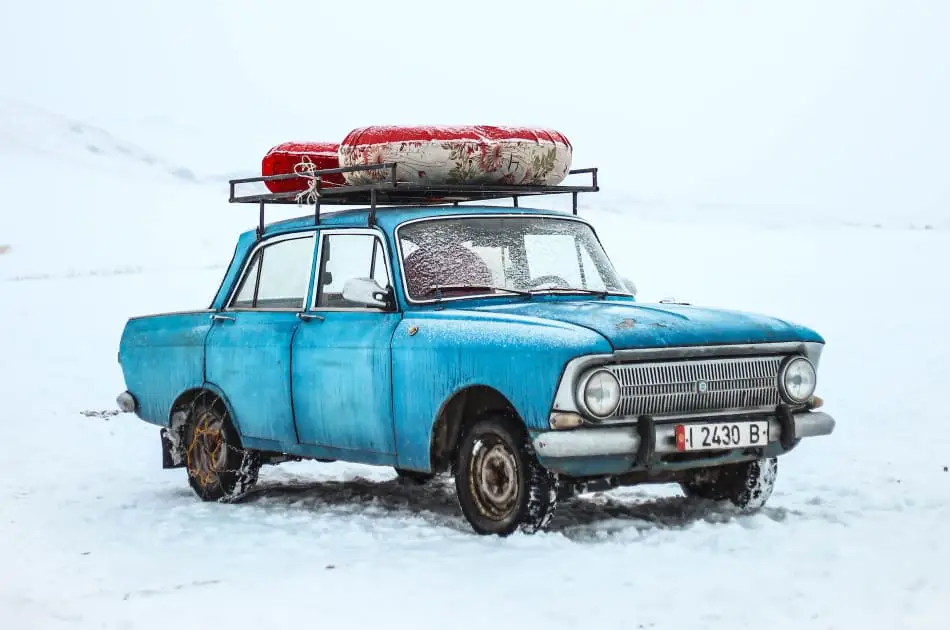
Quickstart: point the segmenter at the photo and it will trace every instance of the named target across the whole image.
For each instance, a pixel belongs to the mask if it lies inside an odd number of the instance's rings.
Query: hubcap
[[[501,441],[490,443],[482,441],[476,444],[469,470],[472,494],[479,509],[486,516],[494,520],[501,520],[508,516],[516,507],[519,490],[518,462],[515,453]]]
[[[225,469],[226,455],[226,447],[223,429],[223,420],[207,410],[201,415],[196,423],[191,442],[188,446],[186,454],[189,472],[204,486],[214,485],[218,480],[218,474]]]

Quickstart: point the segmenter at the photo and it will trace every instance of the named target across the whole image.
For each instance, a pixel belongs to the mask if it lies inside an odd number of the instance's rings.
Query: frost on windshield
[[[414,301],[454,296],[487,294],[507,290],[523,291],[568,290],[603,291],[627,294],[590,227],[579,221],[546,217],[477,217],[473,218],[437,218],[416,223],[400,228],[398,233],[403,257],[403,267],[409,295]]]

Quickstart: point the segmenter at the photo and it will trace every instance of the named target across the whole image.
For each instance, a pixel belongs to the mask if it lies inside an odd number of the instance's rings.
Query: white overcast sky
[[[435,123],[544,125],[562,130],[575,144],[575,166],[601,165],[604,187],[647,199],[720,203],[802,205],[854,210],[870,207],[950,213],[950,2],[913,0],[676,1],[558,2],[273,1],[45,2],[28,3],[4,2],[0,33],[3,66],[0,96],[94,123],[207,171],[254,170],[267,147],[285,140],[340,140],[350,128],[370,124]]]

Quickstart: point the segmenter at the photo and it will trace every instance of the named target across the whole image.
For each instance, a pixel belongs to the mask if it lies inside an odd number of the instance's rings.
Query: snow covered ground
[[[950,233],[942,229],[899,229],[820,224],[776,225],[749,217],[725,223],[689,208],[646,219],[632,208],[590,200],[584,214],[594,221],[616,265],[639,283],[644,301],[671,295],[698,303],[767,312],[814,326],[827,337],[818,390],[840,423],[833,437],[811,440],[780,462],[779,485],[765,513],[750,517],[686,503],[673,487],[637,488],[584,497],[560,508],[550,534],[501,540],[470,535],[447,484],[424,490],[398,485],[391,470],[339,464],[302,463],[264,469],[259,491],[243,505],[206,505],[193,498],[181,471],[161,471],[157,430],[130,417],[108,415],[123,384],[115,355],[124,318],[137,313],[205,306],[216,286],[238,230],[254,224],[254,212],[226,206],[223,185],[195,183],[107,150],[98,152],[78,150],[69,160],[8,147],[3,155],[4,189],[29,213],[4,211],[0,232],[0,325],[3,353],[0,506],[0,616],[4,628],[286,627],[310,622],[333,628],[453,626],[652,628],[945,628],[950,608],[950,549],[945,542],[950,520],[950,449],[945,402]],[[67,194],[33,195],[53,165]],[[53,155],[75,147],[66,135]]]
[[[287,43],[287,23],[341,25],[346,7],[293,1],[266,13],[247,2],[127,4],[22,2],[14,19],[0,21],[0,45],[9,63],[0,90],[0,463],[0,629],[328,628],[392,628],[855,629],[946,629],[950,615],[950,439],[945,367],[950,351],[950,200],[947,179],[946,3],[885,2],[714,3],[591,2],[588,6],[483,2],[481,15],[454,15],[445,3],[380,3],[355,40],[351,28],[334,28]],[[162,471],[157,430],[113,409],[123,385],[115,354],[122,326],[129,315],[206,306],[217,286],[238,232],[254,225],[256,213],[226,204],[226,176],[256,170],[262,152],[289,139],[335,139],[357,124],[436,122],[530,123],[564,127],[576,146],[577,166],[602,165],[602,192],[581,201],[618,269],[636,281],[645,302],[672,296],[700,304],[764,312],[812,326],[827,338],[817,390],[839,423],[833,436],[811,440],[780,461],[778,486],[765,512],[747,517],[685,501],[674,487],[644,487],[582,497],[560,507],[550,533],[501,539],[474,537],[459,513],[449,482],[429,488],[403,487],[389,469],[337,464],[300,463],[265,468],[255,494],[241,505],[204,505],[191,494],[182,471]],[[379,93],[404,96],[403,86],[426,87],[425,98],[386,101],[321,95],[319,82],[307,79],[314,37],[321,51],[346,51],[349,70],[396,63],[395,73],[378,72]],[[390,29],[401,20],[417,32],[439,32],[445,50],[417,57],[418,40],[393,40]],[[457,75],[491,69],[491,99],[460,98]],[[557,90],[523,89],[524,76],[558,57]],[[568,19],[572,50],[554,56],[554,47]],[[328,61],[320,71],[337,78],[345,69]],[[626,64],[624,80],[616,80],[615,58]]]

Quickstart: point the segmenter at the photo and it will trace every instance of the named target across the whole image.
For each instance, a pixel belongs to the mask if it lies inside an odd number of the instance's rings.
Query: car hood
[[[823,342],[822,338],[812,330],[772,317],[736,311],[696,307],[687,305],[643,304],[630,301],[596,300],[538,301],[475,307],[471,310],[516,316],[553,320],[587,328],[597,332],[607,339],[616,350],[640,348],[801,341]]]

